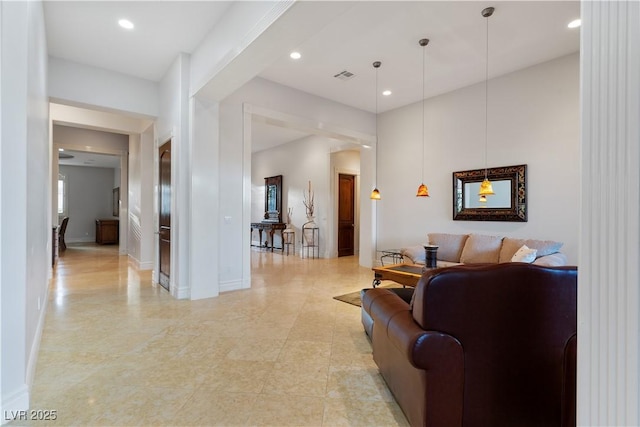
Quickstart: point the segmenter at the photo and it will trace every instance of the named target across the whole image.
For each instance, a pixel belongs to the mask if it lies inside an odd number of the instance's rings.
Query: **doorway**
[[[170,285],[171,238],[171,141],[169,140],[162,145],[159,149],[159,193],[158,197],[159,209],[159,231],[158,235],[159,259],[159,282],[162,287],[169,291]]]
[[[338,257],[354,255],[355,241],[355,184],[356,176],[354,175],[339,173],[338,196]]]

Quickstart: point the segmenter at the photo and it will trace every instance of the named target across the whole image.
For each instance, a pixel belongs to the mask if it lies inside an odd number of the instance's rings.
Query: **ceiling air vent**
[[[355,76],[354,74],[346,70],[345,70],[333,76],[339,79],[345,81],[349,80]]]

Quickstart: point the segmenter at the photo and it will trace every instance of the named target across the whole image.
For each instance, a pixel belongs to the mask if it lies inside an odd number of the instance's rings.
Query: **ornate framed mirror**
[[[279,223],[282,222],[282,218],[281,214],[282,210],[282,175],[270,177],[265,178],[265,209],[264,222],[275,222]]]
[[[526,179],[527,165],[516,165],[503,167],[491,168],[487,169],[487,177],[492,183],[494,195],[486,196],[486,201],[481,201],[478,194],[481,182],[485,179],[485,169],[481,169],[453,172],[453,220],[527,222],[527,184]]]

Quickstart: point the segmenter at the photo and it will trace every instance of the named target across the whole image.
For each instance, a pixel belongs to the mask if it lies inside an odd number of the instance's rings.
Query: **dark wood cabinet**
[[[117,244],[119,241],[119,220],[115,219],[96,219],[96,243],[101,244]]]

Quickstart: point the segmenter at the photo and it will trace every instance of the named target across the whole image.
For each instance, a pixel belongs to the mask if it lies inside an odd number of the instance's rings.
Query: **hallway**
[[[252,289],[221,294],[218,298],[195,301],[176,300],[160,287],[151,285],[151,271],[138,271],[129,264],[126,256],[118,256],[117,246],[71,245],[59,260],[50,289],[48,308],[32,394],[31,410],[57,410],[57,421],[14,421],[8,425],[128,425],[379,426],[407,425],[406,420],[384,384],[371,357],[371,348],[360,324],[360,308],[334,300],[333,296],[371,286],[372,271],[358,265],[355,257],[310,260],[257,250],[252,251]]]

